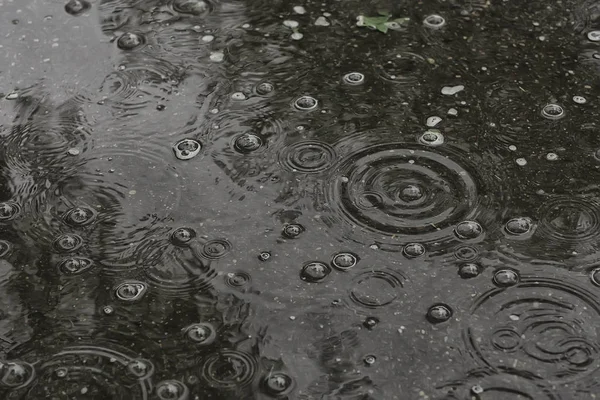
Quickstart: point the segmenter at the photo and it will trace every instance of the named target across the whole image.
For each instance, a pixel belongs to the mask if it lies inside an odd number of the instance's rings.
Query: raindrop
[[[56,369],[54,373],[59,378],[65,378],[68,374],[68,369],[64,367],[60,367]]]
[[[76,207],[69,210],[62,217],[65,223],[70,226],[75,227],[84,226],[89,224],[95,220],[96,216],[96,211],[89,207],[81,206],[80,207]]]
[[[80,248],[83,244],[83,240],[80,236],[73,234],[64,234],[57,237],[53,243],[53,248],[59,252],[72,252]]]
[[[303,34],[299,32],[294,32],[291,36],[290,34],[291,39],[296,40],[301,40],[303,38]]]
[[[137,359],[131,361],[127,366],[127,371],[135,377],[139,379],[149,376],[153,373],[154,369],[153,364],[149,361],[141,359]]]
[[[232,350],[222,350],[205,358],[202,373],[203,378],[210,387],[222,389],[232,389],[237,388],[242,390],[253,382],[256,373],[257,367],[255,359],[251,356],[243,352]]]
[[[480,266],[478,264],[474,263],[464,263],[459,266],[459,270],[458,273],[461,278],[466,279],[470,279],[476,277],[480,274],[481,270]]]
[[[132,302],[141,299],[147,290],[147,286],[145,283],[137,281],[129,281],[119,284],[115,289],[115,294],[118,299],[123,301]]]
[[[463,221],[456,226],[454,231],[457,237],[464,240],[475,239],[481,236],[483,232],[483,229],[479,223],[475,221]]]
[[[176,380],[169,380],[160,382],[156,386],[155,391],[156,395],[159,400],[187,400],[189,392],[188,388],[182,383]]]
[[[102,312],[106,315],[108,316],[114,314],[114,308],[111,306],[105,306],[102,308]]]
[[[423,21],[424,26],[425,26],[432,29],[438,29],[444,26],[446,22],[444,18],[442,16],[435,14],[434,14],[427,16]]]
[[[117,41],[117,46],[122,50],[132,50],[144,44],[145,40],[144,36],[140,34],[130,32],[126,32],[121,35]]]
[[[5,240],[0,240],[0,258],[6,256],[12,248],[12,244],[9,242]]]
[[[351,85],[359,85],[363,83],[365,78],[363,74],[358,72],[352,72],[345,75],[344,75],[343,79],[344,83]]]
[[[363,326],[369,330],[371,330],[376,327],[375,326],[379,324],[379,319],[375,317],[367,317],[363,323]]]
[[[549,104],[545,106],[544,106],[541,113],[543,117],[549,119],[553,120],[557,120],[563,117],[564,115],[564,111],[562,107],[560,105],[556,104]]]
[[[363,359],[365,365],[368,366],[372,366],[376,361],[376,357],[373,355],[367,355],[366,357],[365,355],[364,361]]]
[[[442,304],[437,304],[430,307],[427,313],[427,319],[432,323],[439,323],[447,321],[451,318],[452,314],[452,310],[448,305]]]
[[[193,229],[185,227],[175,229],[170,236],[170,242],[174,245],[182,247],[186,247],[190,245],[188,243],[196,237],[196,233]]]
[[[442,133],[437,130],[428,130],[420,136],[419,141],[421,143],[430,146],[438,146],[444,143],[444,137]]]
[[[422,199],[425,194],[423,188],[418,185],[411,184],[402,188],[402,189],[399,193],[399,198],[406,202],[413,202]]]
[[[73,257],[62,260],[58,265],[58,268],[61,273],[65,275],[75,275],[80,274],[88,270],[93,264],[91,260],[86,258],[80,257]]]
[[[443,119],[437,116],[430,116],[432,117],[428,117],[426,121],[426,126],[429,127],[434,127],[439,124],[442,120]]]
[[[293,172],[312,173],[316,173],[321,172],[330,168],[336,160],[337,156],[335,150],[328,144],[316,141],[301,141],[293,144],[287,147],[282,151],[280,156],[281,164]]]
[[[401,278],[390,272],[378,270],[373,271],[366,271],[354,278],[353,283],[349,291],[350,299],[355,303],[360,306],[372,309],[382,307],[392,303],[399,296],[399,289],[403,286]]]
[[[418,243],[410,243],[405,246],[402,252],[408,258],[415,258],[424,255],[426,251],[424,246],[422,244]]]
[[[471,387],[471,392],[476,395],[482,394],[484,391],[483,387],[479,385],[475,385]]]
[[[194,342],[198,345],[204,346],[212,344],[216,338],[216,331],[212,324],[206,323],[196,323],[184,328],[184,333],[186,337],[190,340]]]
[[[65,11],[69,14],[73,16],[78,16],[90,9],[91,5],[88,1],[84,0],[70,0],[65,6]]]
[[[514,270],[510,269],[500,269],[494,273],[493,280],[494,284],[501,287],[508,287],[513,286],[519,283],[520,278],[518,273]]]
[[[202,252],[202,255],[210,259],[217,259],[222,257],[226,255],[230,251],[232,246],[230,242],[224,239],[213,239],[204,244]]]
[[[600,41],[600,31],[596,30],[595,31],[591,31],[587,33],[587,36],[590,41],[594,41],[595,42]]]
[[[302,96],[295,100],[294,105],[298,110],[305,111],[310,111],[316,109],[318,104],[318,101],[314,98],[310,96]]]
[[[524,158],[518,158],[514,161],[516,161],[517,165],[522,166],[528,165],[527,164],[527,160]]]
[[[341,252],[343,253],[338,253],[333,256],[332,260],[332,264],[336,269],[344,271],[348,270],[354,267],[358,263],[358,258],[355,254],[347,252]]]
[[[455,248],[454,254],[457,259],[463,261],[471,261],[475,259],[479,256],[479,252],[476,247],[466,245],[462,245]]]
[[[291,29],[295,29],[298,28],[299,24],[297,21],[293,20],[285,20],[284,22],[283,20],[283,25]]]
[[[296,238],[305,231],[305,229],[302,225],[298,224],[289,224],[284,227],[282,232],[283,236],[290,239],[294,239]]]
[[[208,43],[212,42],[215,38],[213,35],[206,35],[201,38],[201,39],[203,42]]]
[[[270,259],[271,257],[271,253],[267,251],[264,251],[259,253],[258,258],[261,261],[266,261]]]
[[[546,159],[550,161],[554,161],[558,160],[558,155],[555,153],[549,152],[551,153],[547,153],[546,158]]]
[[[300,273],[300,278],[305,281],[313,283],[319,282],[326,278],[331,272],[331,268],[326,264],[321,262],[315,261],[316,262],[311,262],[304,265]]]
[[[508,221],[505,226],[505,231],[512,235],[522,235],[527,233],[531,230],[532,226],[532,222],[530,218],[522,217],[517,217],[519,218],[514,218]]]
[[[588,101],[587,100],[585,97],[581,96],[573,96],[573,101],[578,104],[584,104]]]
[[[235,273],[231,273],[227,274],[226,280],[226,284],[229,286],[236,288],[242,287],[248,284],[251,280],[251,279],[250,275],[244,272],[237,272]]]
[[[196,15],[201,15],[206,13],[211,10],[210,4],[203,0],[173,0],[173,9],[180,13]]]
[[[279,371],[274,373],[270,373],[263,381],[263,385],[264,391],[268,394],[272,396],[280,396],[286,394],[291,389],[293,382],[292,378],[288,375]]]
[[[183,139],[175,144],[173,148],[176,157],[181,160],[188,160],[194,157],[199,153],[202,148],[201,143],[193,139]]]
[[[21,211],[21,208],[18,203],[12,201],[0,202],[0,222],[11,220],[15,218]]]
[[[68,154],[72,156],[76,156],[80,154],[80,150],[76,148],[71,148],[67,150]]]
[[[224,53],[221,51],[216,51],[210,53],[209,59],[214,62],[222,62],[224,59]]]
[[[596,286],[600,286],[600,268],[595,268],[597,269],[592,270],[590,276],[592,283],[596,285]]]
[[[268,82],[261,82],[256,86],[255,91],[258,95],[262,96],[266,96],[270,94],[274,91],[274,85]]]
[[[259,136],[252,133],[243,133],[235,138],[233,144],[233,149],[242,154],[248,154],[259,149],[262,145],[262,140]]]
[[[29,381],[33,376],[33,370],[29,364],[23,363],[11,362],[1,363],[0,361],[0,382],[1,386],[12,388],[18,387],[23,385]]]
[[[233,100],[240,101],[246,100],[246,97],[244,93],[240,92],[236,92],[232,94],[231,97]]]

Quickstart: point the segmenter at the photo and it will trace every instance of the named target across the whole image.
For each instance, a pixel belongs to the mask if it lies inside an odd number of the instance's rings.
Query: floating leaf
[[[388,29],[397,30],[401,29],[403,24],[405,24],[411,19],[407,18],[398,18],[390,21],[391,15],[388,11],[379,11],[379,16],[375,16],[371,17],[361,16],[357,17],[357,26],[365,26],[371,29],[377,30],[383,33],[387,33]]]

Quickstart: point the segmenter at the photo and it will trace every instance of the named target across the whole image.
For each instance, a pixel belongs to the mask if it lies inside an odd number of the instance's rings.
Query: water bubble
[[[499,269],[494,273],[493,280],[494,284],[501,287],[508,287],[513,286],[519,283],[520,279],[519,274],[515,270],[509,269]]]
[[[284,148],[280,155],[280,161],[282,165],[293,172],[312,173],[317,173],[329,169],[337,159],[337,155],[334,149],[326,143],[315,141],[302,141],[293,144]]]
[[[266,96],[270,94],[274,91],[274,85],[268,82],[260,82],[255,88],[255,92],[260,96]]]
[[[119,284],[115,289],[115,294],[117,299],[128,302],[132,302],[141,299],[146,292],[148,287],[144,282],[134,281],[129,281]]]
[[[524,158],[518,158],[514,161],[516,161],[517,165],[522,166],[528,165],[527,164],[527,160]]]
[[[0,202],[0,222],[11,220],[15,218],[21,211],[21,206],[17,203],[12,201]]]
[[[187,400],[189,395],[189,391],[186,385],[176,380],[169,380],[160,382],[156,386],[155,391],[156,395],[159,400]]]
[[[75,275],[80,274],[90,269],[93,263],[90,259],[85,258],[81,257],[71,257],[63,260],[58,264],[58,268],[61,273],[65,275]]]
[[[470,279],[476,277],[480,274],[481,270],[480,266],[478,264],[474,263],[464,263],[459,266],[459,270],[458,273],[461,278],[466,279]]]
[[[114,314],[114,308],[111,306],[105,306],[102,309],[102,311],[106,316]]]
[[[268,394],[272,396],[280,396],[285,394],[291,390],[293,382],[292,378],[288,375],[279,371],[274,373],[270,373],[263,381],[263,385],[264,391]]]
[[[215,329],[212,324],[206,323],[196,323],[189,326],[184,329],[184,333],[187,338],[192,341],[199,345],[203,346],[212,344],[215,341],[217,333]]]
[[[183,139],[176,143],[173,148],[176,157],[181,160],[188,160],[194,157],[199,153],[202,148],[201,143],[193,139]]]
[[[202,15],[212,10],[210,4],[203,0],[173,0],[173,9],[180,13],[196,15]]]
[[[430,146],[439,146],[444,143],[444,137],[442,133],[437,130],[428,130],[420,136],[419,141],[421,143]]]
[[[358,256],[352,253],[346,252],[341,252],[343,253],[338,253],[333,256],[332,261],[332,266],[340,270],[344,271],[348,270],[352,268],[357,264],[358,260]]]
[[[464,90],[464,85],[458,85],[454,86],[446,86],[442,87],[441,92],[443,95],[452,96]],[[454,109],[450,109],[456,111],[456,112],[450,112],[450,110],[448,110],[448,115],[455,116],[456,116],[458,112]]]
[[[259,136],[252,133],[243,133],[235,138],[233,144],[233,148],[238,152],[244,154],[248,154],[259,149],[262,145],[262,140]]]
[[[31,366],[27,363],[15,362],[0,363],[0,385],[5,387],[12,388],[22,386],[32,379],[33,375],[33,370]]]
[[[203,42],[208,43],[212,42],[215,38],[213,35],[203,35],[201,39]]]
[[[298,224],[287,224],[283,229],[282,233],[284,237],[291,239],[297,238],[301,234],[305,231],[305,229],[302,225]]]
[[[270,259],[271,257],[271,253],[267,251],[263,251],[259,253],[258,258],[261,261],[266,261]]]
[[[366,357],[365,355],[364,361],[363,359],[365,365],[368,366],[372,366],[376,361],[376,357],[373,355],[367,355]]]
[[[236,92],[232,94],[231,97],[234,100],[241,101],[246,100],[246,97],[244,93],[240,92]]]
[[[438,29],[444,26],[446,22],[444,18],[442,16],[435,14],[434,14],[427,16],[423,21],[423,25],[429,28],[434,29]]]
[[[457,259],[463,261],[471,261],[476,259],[479,255],[479,251],[475,247],[467,245],[461,245],[457,247],[456,247],[454,251],[454,254]]]
[[[365,78],[363,74],[358,72],[352,72],[345,75],[344,75],[343,79],[344,83],[351,85],[359,85],[363,83]]]
[[[479,385],[475,385],[471,387],[471,392],[476,395],[482,394],[484,391],[483,387]]]
[[[596,30],[595,31],[591,31],[587,33],[587,37],[590,41],[594,41],[595,42],[600,41],[600,31]]]
[[[67,211],[62,217],[65,223],[70,226],[75,227],[84,226],[89,224],[95,220],[97,214],[95,210],[89,207],[83,206],[78,206],[80,207],[75,207]]]
[[[400,191],[398,197],[402,200],[406,202],[413,202],[421,199],[424,197],[425,193],[424,189],[420,185],[410,184],[403,187]]]
[[[558,155],[555,153],[549,152],[551,153],[547,153],[546,158],[549,161],[554,161],[558,160]]]
[[[585,97],[581,96],[573,96],[573,101],[578,104],[584,104],[588,101],[587,100]]]
[[[222,350],[205,358],[202,373],[203,378],[210,387],[221,389],[235,389],[242,390],[253,382],[257,368],[256,360],[248,354],[239,351],[231,350]]]
[[[209,59],[214,62],[222,62],[224,59],[224,53],[221,51],[216,51],[210,53]]]
[[[331,272],[331,268],[327,264],[320,262],[316,261],[314,262],[310,262],[304,265],[300,273],[300,278],[305,281],[313,283],[319,282],[326,278]]]
[[[127,368],[128,373],[129,373],[138,379],[141,379],[149,376],[153,374],[154,370],[154,366],[150,361],[142,359],[136,359],[128,363]]]
[[[231,273],[227,274],[226,280],[226,284],[229,286],[237,288],[242,287],[248,284],[251,280],[251,278],[249,274],[244,272],[237,272],[235,273]]]
[[[295,100],[294,105],[296,109],[303,111],[310,111],[316,109],[318,104],[318,101],[314,98],[310,96],[302,96]]]
[[[72,156],[76,156],[80,154],[80,150],[76,148],[72,148],[68,149],[67,153]]]
[[[145,43],[145,38],[143,35],[131,32],[126,32],[121,35],[117,41],[117,46],[122,50],[132,50],[139,47]]]
[[[358,275],[353,279],[353,283],[349,290],[350,299],[359,306],[371,309],[383,307],[392,303],[399,296],[399,289],[403,287],[402,276],[398,276],[395,272],[380,270],[366,271]]]
[[[202,255],[210,259],[217,259],[222,257],[226,255],[230,251],[232,246],[230,242],[224,239],[213,239],[204,244],[203,248]]]
[[[553,120],[557,120],[563,117],[565,113],[563,109],[560,105],[556,104],[549,104],[545,106],[544,106],[541,113],[543,117],[549,119]]]
[[[301,40],[303,38],[303,34],[299,32],[295,32],[290,35],[291,39],[296,40]]]
[[[430,116],[432,117],[428,117],[426,121],[426,126],[429,127],[434,127],[439,124],[442,120],[443,119],[437,116]]]
[[[189,246],[189,242],[196,237],[196,233],[193,229],[185,227],[175,229],[170,236],[170,242],[174,245],[178,246],[183,247]]]
[[[532,226],[532,222],[530,218],[524,217],[518,217],[510,220],[506,223],[505,227],[505,231],[512,235],[522,235],[527,233],[531,230]]]
[[[91,5],[88,1],[84,0],[70,0],[65,6],[65,11],[69,14],[73,16],[78,16],[90,9]]]
[[[418,243],[410,243],[405,246],[402,252],[408,258],[415,258],[424,255],[426,251],[424,246],[422,244]]]
[[[53,245],[54,249],[59,252],[72,252],[80,248],[83,244],[83,240],[80,236],[73,234],[63,234],[58,237],[54,240]]]
[[[447,321],[452,317],[452,309],[448,305],[439,303],[441,304],[436,304],[431,306],[427,312],[427,319],[432,323],[439,323]]]
[[[483,229],[479,223],[475,221],[463,221],[456,226],[454,231],[457,237],[460,239],[466,240],[475,239],[482,235]]]
[[[600,268],[595,268],[597,269],[592,270],[590,274],[591,282],[597,286],[600,286]]]
[[[284,22],[283,20],[283,25],[291,29],[295,29],[298,28],[299,24],[297,21],[293,20],[285,20]]]
[[[368,317],[364,320],[363,325],[363,326],[369,330],[371,330],[376,327],[375,326],[379,324],[380,320],[378,318],[374,317]]]
[[[56,369],[54,373],[59,378],[65,378],[68,374],[68,369],[64,367],[60,367]]]
[[[0,240],[0,258],[6,256],[12,248],[12,244],[9,242],[5,240]]]

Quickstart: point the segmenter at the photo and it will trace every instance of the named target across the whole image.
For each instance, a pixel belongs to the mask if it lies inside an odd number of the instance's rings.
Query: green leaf
[[[365,26],[369,28],[377,30],[383,33],[387,33],[389,29],[396,30],[401,29],[403,24],[406,24],[409,20],[409,18],[398,18],[390,21],[391,15],[388,11],[379,11],[379,16],[374,16],[370,17],[362,16],[358,17],[359,21],[360,21],[359,26]]]

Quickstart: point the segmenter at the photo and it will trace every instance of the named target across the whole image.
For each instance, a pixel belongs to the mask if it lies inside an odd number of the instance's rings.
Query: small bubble
[[[275,373],[271,373],[264,379],[263,384],[264,389],[267,394],[274,396],[279,396],[283,394],[288,391],[291,387],[293,382],[292,378],[286,374],[281,372],[277,372]]]
[[[67,211],[62,217],[65,223],[73,227],[78,227],[87,225],[91,223],[95,220],[96,216],[96,211],[90,207],[84,206],[78,206],[80,207],[75,207]]]
[[[86,258],[80,257],[73,257],[62,260],[59,264],[58,268],[61,273],[65,275],[75,275],[80,274],[88,270],[93,265],[92,261]]]
[[[470,239],[475,239],[482,235],[483,229],[479,223],[475,221],[463,221],[457,225],[454,231],[456,235],[459,239],[469,240]]]
[[[380,322],[378,318],[374,317],[368,317],[364,320],[363,325],[363,326],[369,330],[372,330]]]
[[[471,387],[471,392],[476,395],[482,394],[484,391],[483,387],[479,385],[475,385]]]
[[[458,115],[458,110],[454,108],[451,108],[447,110],[447,115],[451,117],[457,117]],[[491,123],[490,125],[492,125]]]
[[[345,253],[339,253],[335,254],[332,260],[332,265],[336,268],[340,270],[345,271],[349,269],[354,267],[358,262],[358,258],[355,254],[351,253],[343,252]]]
[[[71,252],[76,250],[80,248],[83,244],[83,240],[80,236],[73,234],[64,234],[55,239],[53,243],[53,248],[59,252]]]
[[[296,238],[305,231],[305,229],[302,225],[298,224],[289,224],[284,227],[282,234],[286,237],[290,239],[292,239]]]
[[[233,146],[234,150],[240,153],[244,154],[248,154],[259,149],[262,145],[262,140],[259,136],[252,133],[243,133],[234,139]]]
[[[201,143],[193,139],[183,139],[178,142],[173,146],[173,150],[177,159],[184,160],[188,160],[198,155],[202,148]]]
[[[419,141],[420,143],[431,146],[438,146],[444,143],[444,137],[440,131],[436,130],[428,130],[420,136]]]
[[[144,44],[146,39],[140,34],[135,33],[131,32],[126,32],[121,35],[117,41],[117,46],[122,50],[132,50]]]
[[[183,247],[188,246],[190,241],[196,237],[196,233],[192,228],[181,227],[174,230],[170,236],[170,242],[175,245]]]
[[[68,150],[68,154],[74,156],[76,156],[80,154],[80,150],[76,148],[72,148]]]
[[[505,228],[506,232],[512,235],[522,235],[528,233],[531,229],[532,223],[531,219],[524,217],[518,217],[510,220],[506,223]]]
[[[70,0],[65,6],[65,11],[69,14],[73,16],[78,16],[82,14],[90,9],[91,5],[88,1],[84,0]]]
[[[160,382],[156,385],[155,390],[156,395],[159,400],[174,400],[187,399],[189,391],[186,386],[182,383],[178,381],[174,380],[169,380]]]
[[[196,323],[184,328],[184,333],[188,339],[194,342],[199,345],[203,346],[212,344],[216,338],[216,331],[212,325],[208,323]]]
[[[225,239],[214,239],[205,243],[201,254],[210,259],[217,259],[222,257],[226,255],[230,251],[232,246],[230,242]]]
[[[137,378],[141,378],[150,374],[154,369],[152,365],[149,361],[138,359],[140,360],[134,360],[130,362],[127,366],[127,371]]]
[[[118,299],[124,301],[131,302],[136,300],[141,299],[147,290],[147,286],[145,283],[136,281],[122,283],[115,288],[115,294]]]
[[[59,378],[65,378],[68,374],[68,369],[64,367],[59,367],[54,371],[55,375]]]
[[[105,306],[102,308],[102,312],[106,315],[112,315],[114,312],[114,308],[111,306]]]
[[[271,253],[267,251],[264,251],[259,253],[258,258],[261,261],[266,261],[270,259],[271,257]]]
[[[592,270],[590,274],[591,282],[597,286],[600,286],[600,268],[595,268],[597,269]]]
[[[308,111],[313,110],[317,107],[318,103],[318,101],[314,98],[310,96],[303,96],[295,100],[294,105],[298,110],[304,111]]]
[[[366,356],[365,356],[364,360],[363,360],[366,366],[372,366],[376,361],[376,357],[373,355],[368,355]]]
[[[423,25],[429,28],[434,29],[438,29],[444,26],[446,22],[444,18],[442,16],[435,14],[434,14],[427,16],[423,21]]]
[[[238,101],[246,100],[246,97],[244,93],[240,92],[236,92],[231,95],[231,97],[232,99]]]
[[[461,245],[456,248],[454,252],[455,257],[459,260],[464,261],[469,261],[473,260],[477,258],[479,254],[479,252],[476,247],[465,245]]]
[[[424,255],[426,251],[424,246],[422,244],[418,243],[410,243],[405,246],[402,252],[408,258],[415,258]]]
[[[563,117],[564,115],[564,111],[562,107],[560,105],[556,104],[549,104],[545,106],[544,106],[541,113],[543,117],[549,119],[553,120],[557,120]]]
[[[230,286],[237,288],[242,287],[249,283],[251,279],[250,275],[244,272],[238,272],[236,273],[231,273],[227,274],[226,283]]]
[[[302,6],[294,6],[293,8],[294,12],[301,15],[306,13],[306,9]]]
[[[476,277],[480,274],[481,270],[480,266],[478,264],[472,263],[464,263],[459,266],[459,269],[458,273],[461,278],[466,279],[470,279]]]
[[[359,85],[363,83],[365,78],[363,74],[358,72],[352,72],[345,75],[344,74],[343,80],[346,84],[353,85]]]
[[[291,36],[290,34],[291,39],[296,40],[301,40],[303,38],[303,34],[299,32],[294,32]]]
[[[584,104],[588,101],[587,100],[585,97],[581,96],[573,96],[573,101],[578,104]]]
[[[511,269],[501,269],[496,271],[493,277],[493,281],[497,286],[504,287],[508,287],[513,286],[519,283],[520,278],[517,272]]]
[[[427,319],[432,323],[439,323],[447,321],[452,317],[452,311],[450,307],[444,304],[437,304],[430,307],[427,313]]]
[[[424,193],[423,189],[420,186],[411,184],[403,187],[399,194],[400,199],[406,202],[410,202],[419,200],[423,197]]]
[[[295,29],[298,28],[299,24],[297,21],[293,20],[285,20],[284,22],[283,20],[283,25],[291,29]]]
[[[305,264],[300,273],[300,278],[305,281],[313,283],[319,282],[326,278],[331,272],[331,268],[327,264],[317,261]]]
[[[549,161],[554,161],[558,160],[558,155],[555,153],[549,152],[551,153],[547,153],[546,158]]]
[[[166,106],[162,104],[158,104],[156,107],[157,110],[160,111],[164,111],[166,108]]]
[[[0,222],[7,221],[14,219],[21,212],[21,208],[19,204],[12,201],[0,202]]]
[[[215,52],[211,52],[209,59],[214,62],[222,62],[224,59],[224,53],[221,51],[217,51]]]
[[[274,85],[268,82],[262,82],[256,86],[255,91],[258,95],[263,96],[270,94],[274,91]]]
[[[514,145],[510,145],[509,144],[508,149],[512,151],[516,151],[517,149],[518,148]]]
[[[595,31],[591,31],[587,33],[587,37],[590,41],[594,41],[595,42],[600,41],[600,31],[596,30]]]
[[[208,43],[212,42],[215,38],[213,35],[206,35],[201,38],[201,39],[203,42]]]
[[[514,161],[520,166],[524,166],[527,165],[527,160],[524,158],[518,158]]]
[[[426,126],[431,128],[434,127],[439,124],[442,120],[443,119],[437,116],[430,116],[432,117],[428,117],[426,121]]]

